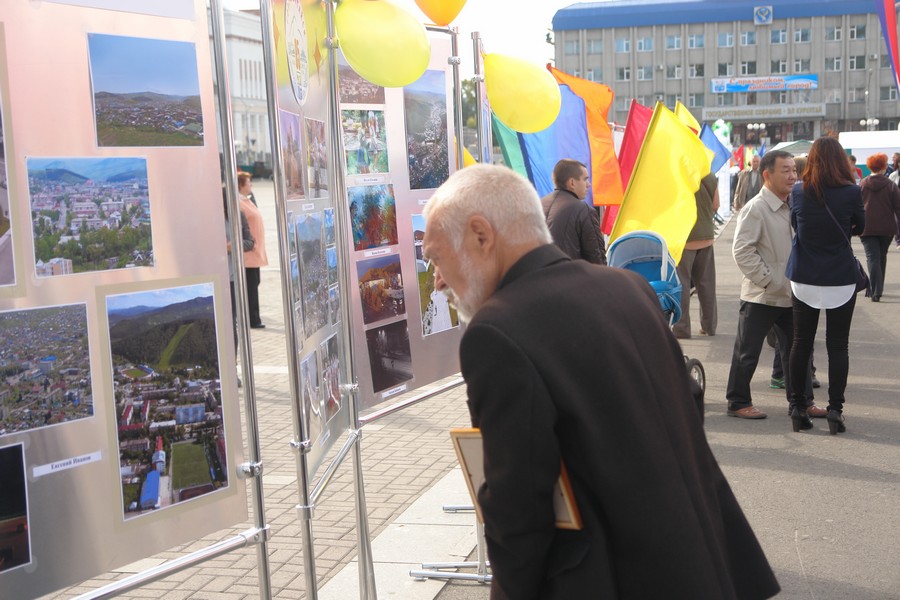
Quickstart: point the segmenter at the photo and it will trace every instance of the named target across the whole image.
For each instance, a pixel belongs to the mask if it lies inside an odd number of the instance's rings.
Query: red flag
[[[745,168],[744,159],[744,145],[740,145],[732,154],[732,162],[742,170]]]
[[[650,108],[644,106],[632,100],[618,157],[622,188],[627,190],[627,186],[650,122],[653,112]],[[605,234],[610,235],[619,211],[619,205],[606,207],[601,225],[601,231]]]
[[[623,189],[620,185],[619,167],[616,158],[612,133],[607,121],[608,112],[613,100],[613,92],[608,86],[569,75],[548,64],[547,68],[559,84],[568,86],[571,91],[585,102],[587,133],[591,155],[591,175],[594,205],[617,205],[621,203],[624,193]]]

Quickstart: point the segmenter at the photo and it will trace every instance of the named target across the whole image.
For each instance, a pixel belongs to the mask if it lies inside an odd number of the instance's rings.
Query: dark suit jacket
[[[691,394],[682,352],[665,321],[655,295],[646,281],[633,273],[568,259],[555,245],[545,245],[527,254],[506,273],[499,287],[476,314],[461,340],[461,369],[467,383],[472,425],[482,428],[486,482],[479,492],[493,576],[491,599],[684,599],[768,598],[780,589],[761,549],[708,446]],[[566,464],[585,527],[580,531],[555,530],[551,494],[562,461]]]
[[[554,243],[571,258],[576,259],[581,258],[595,264],[607,264],[605,246],[600,230],[599,218],[595,210],[582,201],[573,193],[567,190],[556,189],[541,200],[544,215]]]
[[[785,274],[789,280],[799,283],[823,286],[838,286],[856,283],[856,262],[848,241],[851,235],[859,235],[864,230],[866,218],[859,186],[854,184],[825,190],[824,199],[834,217],[814,198],[805,192],[802,183],[797,183],[790,194],[791,224],[795,232]]]

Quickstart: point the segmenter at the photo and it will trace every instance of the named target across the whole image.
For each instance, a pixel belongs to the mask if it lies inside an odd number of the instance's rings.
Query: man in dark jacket
[[[435,266],[435,288],[447,294],[468,324],[459,352],[473,426],[482,430],[485,481],[478,493],[493,576],[491,598],[520,600],[689,598],[751,600],[771,597],[780,589],[764,555],[706,441],[691,392],[680,346],[670,331],[649,283],[635,273],[571,260],[551,242],[534,189],[528,181],[505,167],[477,165],[455,172],[425,206],[424,254]],[[555,528],[552,488],[566,465],[583,526],[579,531]]]
[[[583,202],[589,188],[589,179],[586,166],[581,162],[571,159],[561,159],[554,168],[553,178],[556,189],[541,200],[544,215],[554,242],[572,259],[580,258],[596,264],[606,264],[606,256],[605,245],[600,232],[599,218],[595,210]]]

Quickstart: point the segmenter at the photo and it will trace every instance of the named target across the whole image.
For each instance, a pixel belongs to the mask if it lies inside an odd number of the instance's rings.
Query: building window
[[[691,34],[689,37],[689,48],[704,48],[705,44],[705,38],[704,34]]]
[[[744,95],[744,105],[757,105],[757,92],[749,92]]]
[[[615,102],[615,109],[618,111],[626,111],[629,109],[630,103],[629,99],[623,96],[624,97],[616,97]]]
[[[741,46],[751,46],[756,45],[756,31],[746,31],[741,33]]]
[[[573,72],[574,77],[578,78],[579,77],[581,76],[580,71],[580,69],[574,69]]]
[[[579,54],[579,44],[578,40],[570,40],[565,42],[565,54],[570,56]]]
[[[826,41],[842,41],[842,27],[832,27],[826,27],[825,38]]]
[[[886,53],[880,55],[880,60],[879,64],[880,68],[889,68],[890,66],[890,55]]]
[[[677,50],[681,49],[681,35],[669,35],[666,39],[666,50]]]
[[[637,80],[642,81],[653,80],[653,66],[639,66],[637,69]]]
[[[666,75],[667,79],[681,79],[682,75],[682,69],[681,65],[669,65],[666,69]]]
[[[587,39],[587,54],[591,55],[602,54],[602,39]]]
[[[826,90],[825,95],[825,102],[832,104],[840,104],[842,101],[842,94],[840,88],[834,88]]]
[[[848,103],[861,103],[865,101],[865,88],[850,88],[847,93],[848,97]]]
[[[787,44],[787,29],[773,29],[771,32],[771,44]]]
[[[794,31],[794,43],[809,43],[811,38],[811,32],[810,28],[801,28]]]
[[[592,68],[588,68],[586,74],[586,79],[590,81],[599,81],[599,79],[596,75],[596,70]]]
[[[617,67],[616,80],[619,81],[629,81],[631,78],[631,72],[630,67]]]
[[[796,59],[794,66],[794,73],[806,73],[810,71],[810,59]]]
[[[787,73],[787,61],[783,59],[778,60],[771,60],[771,74],[782,74]]]
[[[848,66],[849,70],[862,70],[866,69],[866,55],[857,55],[855,56],[850,56],[848,60]]]
[[[718,47],[734,47],[734,36],[732,32],[724,32],[718,34],[717,43]]]
[[[756,75],[757,71],[756,61],[742,61],[741,64],[740,71],[741,75]]]
[[[699,63],[697,64],[691,64],[689,67],[689,78],[703,78],[705,69],[704,68],[704,64]]]
[[[637,103],[638,103],[644,106],[648,106],[647,96],[638,96],[636,99]]]
[[[733,93],[727,93],[723,94],[716,94],[717,106],[734,106],[735,102]]]
[[[803,104],[810,103],[812,100],[813,90],[792,90],[790,98],[791,98],[791,103],[796,104]]]
[[[729,77],[734,76],[734,63],[718,63],[718,68],[717,72],[718,76],[723,77]]]
[[[898,97],[896,87],[892,86],[881,86],[880,89],[880,101],[896,101]]]
[[[842,57],[826,57],[825,62],[825,71],[831,71],[838,72],[842,70]]]
[[[625,37],[621,38],[617,38],[615,42],[615,53],[626,53],[630,52],[630,48],[631,46],[630,42],[630,38]]]
[[[775,91],[770,93],[770,104],[784,104],[788,102],[788,96],[787,91]]]
[[[705,100],[705,94],[701,93],[691,93],[688,97],[688,105],[690,108],[703,107]]]
[[[666,106],[674,109],[677,103],[681,101],[681,97],[676,94],[666,94],[665,98],[665,102]]]
[[[636,45],[637,52],[649,52],[653,50],[653,38],[650,37],[638,38]]]
[[[848,28],[848,35],[849,39],[854,40],[861,40],[866,39],[866,24],[858,24],[856,25],[850,25]]]

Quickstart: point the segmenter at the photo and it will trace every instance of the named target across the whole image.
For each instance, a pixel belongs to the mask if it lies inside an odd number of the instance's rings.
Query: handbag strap
[[[829,215],[840,231],[853,254],[852,245],[850,241],[839,222],[837,220],[823,198],[823,204],[825,208]]]

